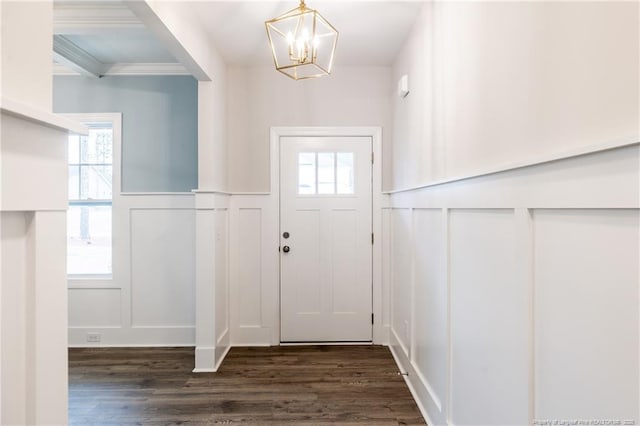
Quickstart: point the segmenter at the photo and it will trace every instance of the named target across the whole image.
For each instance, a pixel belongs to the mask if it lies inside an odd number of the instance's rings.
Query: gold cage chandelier
[[[305,0],[301,0],[299,6],[278,17],[265,22],[268,37],[276,69],[295,80],[314,78],[330,74],[332,68],[334,55],[338,37],[338,31],[321,15],[316,10],[310,9],[305,5]]]

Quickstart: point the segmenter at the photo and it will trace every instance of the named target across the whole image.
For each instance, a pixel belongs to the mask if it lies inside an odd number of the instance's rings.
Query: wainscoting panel
[[[445,232],[446,218],[446,210],[436,209],[413,209],[413,217],[415,286],[414,297],[414,345],[412,353],[412,361],[415,365],[416,372],[425,384],[434,403],[441,411],[444,402],[446,402],[448,364],[448,290],[446,261],[447,251],[447,236]]]
[[[277,208],[268,194],[235,194],[231,196],[230,225],[230,282],[231,308],[231,338],[233,346],[271,345],[279,343],[279,285],[278,219]]]
[[[389,195],[388,205],[383,206],[383,243],[388,240],[389,260],[383,262],[383,271],[389,267],[391,321],[390,328],[391,348],[413,394],[429,425],[477,425],[529,424],[552,421],[640,421],[640,311],[640,145],[635,144],[481,176],[416,188]],[[411,339],[404,336],[408,321]],[[387,216],[390,226],[384,226]]]
[[[382,295],[381,299],[382,323],[384,334],[384,342],[388,342],[389,338],[388,334],[390,326],[390,307],[389,303],[391,293],[390,289],[391,283],[392,263],[391,248],[391,242],[392,232],[391,227],[392,209],[384,208],[381,213],[381,236],[376,237],[381,246],[381,255]]]
[[[136,193],[132,194],[120,194],[114,198],[113,211],[113,277],[106,279],[69,279],[69,346],[174,346],[193,345],[195,341],[195,223],[194,196],[190,193]],[[95,341],[95,334],[99,334],[99,341]]]
[[[393,261],[392,265],[391,332],[395,334],[405,356],[410,357],[412,317],[411,310],[406,308],[412,305],[413,296],[412,227],[412,211],[408,209],[397,209],[392,212],[392,254]]]
[[[458,425],[469,424],[526,424],[528,420],[528,384],[527,331],[528,317],[527,290],[517,278],[515,252],[516,248],[514,211],[506,210],[451,210],[449,216],[451,309],[451,422]]]
[[[240,266],[236,272],[236,288],[242,296],[240,302],[242,306],[238,314],[238,326],[248,328],[262,326],[262,240],[262,209],[254,208],[240,208],[238,212],[238,232],[236,249],[241,256],[244,267]]]
[[[229,310],[230,304],[229,299],[228,260],[228,209],[215,210],[215,220],[216,224],[215,235],[216,240],[215,259],[216,292],[215,297],[216,333],[216,344],[228,345],[230,321],[229,320]]]
[[[194,287],[195,277],[194,253],[195,217],[193,210],[163,209],[132,209],[131,214],[131,265],[132,325],[136,327],[141,326],[193,326],[195,321]]]
[[[638,210],[536,210],[534,214],[535,244],[535,347],[536,419],[598,419],[639,420],[638,324],[639,304],[638,293],[640,254],[640,216]]]
[[[80,288],[70,288],[68,291],[69,303],[69,328],[102,327],[122,327],[121,298],[121,290],[116,288],[99,289],[97,288],[84,289]]]

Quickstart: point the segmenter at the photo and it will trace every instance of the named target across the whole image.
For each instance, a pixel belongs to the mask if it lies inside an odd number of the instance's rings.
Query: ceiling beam
[[[211,81],[212,78],[191,54],[172,31],[167,26],[150,5],[148,1],[130,0],[125,0],[125,3],[139,19],[143,22],[145,26],[185,68],[195,78],[199,81]],[[174,4],[179,7],[179,1]]]
[[[107,70],[107,66],[80,48],[64,37],[59,35],[53,35],[53,57],[55,61],[68,67],[81,74],[101,78]]]

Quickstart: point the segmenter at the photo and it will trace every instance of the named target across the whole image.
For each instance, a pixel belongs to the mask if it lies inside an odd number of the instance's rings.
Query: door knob
[[[290,247],[288,246],[284,246],[283,248],[283,252],[288,253],[290,251]]]

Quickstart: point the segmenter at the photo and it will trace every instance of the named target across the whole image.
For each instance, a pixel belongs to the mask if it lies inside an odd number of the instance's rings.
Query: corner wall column
[[[31,306],[33,332],[31,336],[32,342],[27,341],[27,357],[32,357],[32,371],[26,373],[33,375],[33,410],[27,415],[32,415],[33,424],[63,424],[67,422],[68,369],[66,344],[67,340],[66,244],[66,210],[60,211],[37,211],[30,214],[31,218],[27,236],[28,255],[32,270],[32,282],[26,284],[32,286],[32,299],[27,301]]]
[[[215,326],[215,267],[215,215],[214,194],[196,193],[196,313],[196,334],[195,367],[194,372],[207,372],[216,371],[215,349],[216,345]]]

